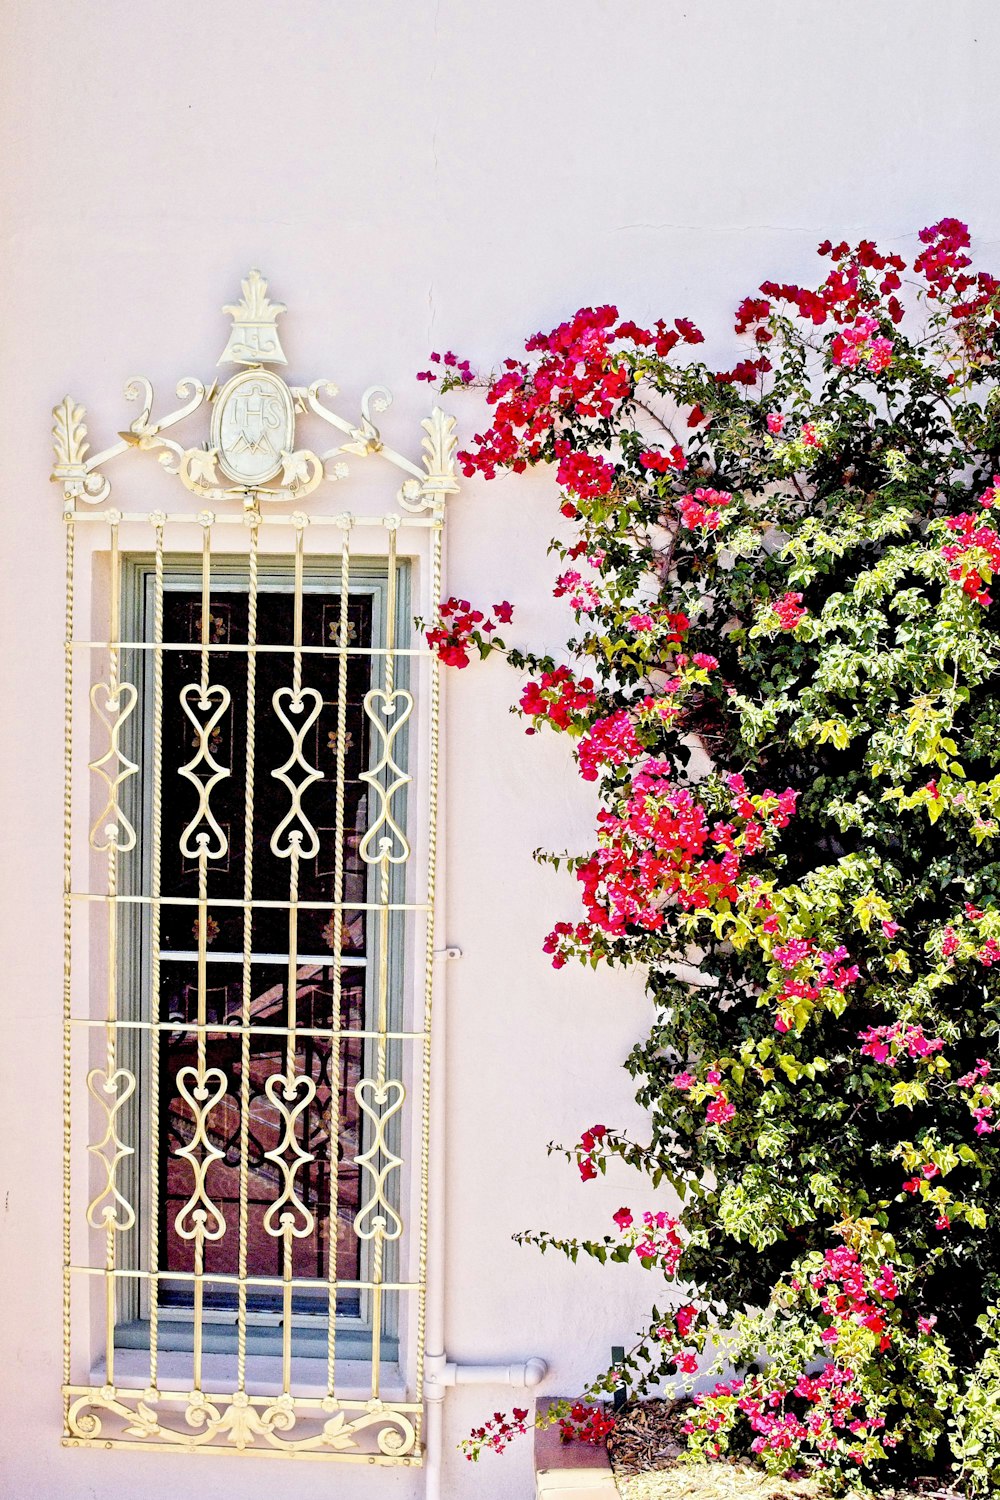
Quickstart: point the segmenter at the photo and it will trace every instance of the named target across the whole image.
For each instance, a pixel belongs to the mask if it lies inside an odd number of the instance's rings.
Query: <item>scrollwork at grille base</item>
[[[204,1393],[178,1393],[67,1386],[68,1405],[65,1444],[69,1446],[146,1448],[160,1450],[319,1458],[336,1455],[339,1459],[370,1464],[405,1463],[419,1467],[421,1460],[415,1421],[422,1408],[419,1403],[396,1403],[376,1399],[354,1402],[315,1398]]]

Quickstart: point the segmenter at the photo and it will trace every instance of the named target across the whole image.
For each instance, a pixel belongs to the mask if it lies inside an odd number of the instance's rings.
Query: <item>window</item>
[[[334,415],[311,389],[292,389],[263,364],[282,360],[263,281],[250,274],[224,359],[255,364],[218,390],[189,380],[177,388],[186,405],[154,424],[149,386],[133,382],[146,407],[121,442],[88,462],[83,410],[68,398],[55,412],[56,478],[64,487],[67,548],[65,939],[65,1441],[71,1445],[209,1448],[406,1464],[421,1460],[438,745],[438,667],[412,617],[435,618],[446,495],[455,488],[453,422],[438,411],[425,424],[423,467],[382,446],[367,395],[358,427]],[[153,449],[206,509],[120,511],[109,506],[108,460]],[[324,479],[344,478],[341,452],[396,470],[393,507],[337,512],[300,507]],[[295,448],[295,418],[307,410],[349,439],[324,456]],[[213,401],[212,446],[185,448],[160,434]]]
[[[229,770],[211,798],[218,857],[207,859],[204,1014],[208,1032],[205,1062],[226,1084],[206,1131],[211,1148],[222,1152],[212,1168],[211,1203],[219,1215],[204,1246],[204,1272],[240,1277],[240,1217],[246,1215],[247,1349],[280,1354],[284,1321],[282,1240],[273,1231],[282,1178],[283,1114],[268,1095],[268,1082],[286,1068],[289,1024],[294,1023],[294,1075],[307,1080],[292,1132],[305,1157],[297,1176],[291,1240],[293,1358],[326,1356],[329,1282],[333,1279],[341,1350],[365,1357],[370,1346],[371,1300],[358,1286],[370,1272],[370,1242],[360,1239],[354,1222],[363,1203],[362,1158],[372,1132],[356,1096],[357,1083],[378,1066],[365,1032],[373,1027],[377,941],[367,909],[378,895],[372,867],[358,853],[368,816],[372,737],[363,699],[374,684],[371,651],[385,640],[386,568],[354,566],[347,615],[348,662],[339,868],[334,790],[338,784],[340,602],[335,566],[305,568],[302,587],[303,697],[317,712],[303,740],[304,765],[320,775],[301,792],[306,844],[299,863],[294,955],[289,948],[289,856],[270,847],[289,800],[288,788],[270,771],[286,758],[288,735],[274,707],[285,702],[294,630],[294,577],[289,566],[273,565],[258,575],[255,636],[263,650],[255,662],[255,767],[252,822],[247,828],[247,651],[250,600],[244,566],[214,564],[208,607],[212,682],[230,695],[226,710],[208,737],[213,759]],[[199,748],[199,735],[184,705],[186,685],[199,679],[203,608],[197,558],[164,566],[162,675],[159,940],[154,962],[149,909],[133,906],[122,976],[134,1019],[149,1019],[135,1003],[148,995],[161,1027],[154,1081],[148,1051],[134,1048],[135,1072],[158,1102],[158,1133],[155,1182],[131,1160],[132,1200],[158,1219],[154,1235],[164,1279],[120,1300],[115,1339],[119,1347],[148,1348],[153,1315],[161,1352],[194,1354],[193,1282],[168,1276],[195,1273],[190,1154],[197,1112],[182,1084],[197,1067],[201,904],[196,830],[188,832],[209,767],[182,774]],[[240,1304],[238,1284],[208,1282],[203,1295],[202,1342],[216,1353],[237,1351]],[[124,567],[126,614],[144,642],[155,644],[156,566],[139,562]],[[153,754],[129,751],[139,768],[129,800],[139,827],[151,816]],[[132,738],[152,751],[154,675],[148,651],[144,658],[146,723],[134,725]],[[381,1355],[394,1360],[397,1350],[391,1307],[382,1306]],[[399,975],[394,973],[388,1000],[398,1011]],[[294,1022],[288,1004],[291,965],[295,974]],[[341,1036],[335,1048],[332,1017],[339,1007]],[[340,1122],[335,1154],[331,1149],[332,1122]],[[396,591],[406,594],[406,573],[400,568]],[[253,901],[245,928],[244,893]],[[134,1135],[149,1134],[138,1115]],[[346,909],[334,911],[339,886]]]

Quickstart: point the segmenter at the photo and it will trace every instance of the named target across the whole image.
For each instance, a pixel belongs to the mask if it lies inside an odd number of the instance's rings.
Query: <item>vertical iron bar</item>
[[[71,1227],[72,1193],[71,1157],[72,1147],[72,898],[72,867],[73,699],[74,676],[73,663],[75,542],[75,530],[72,514],[66,517],[66,585],[64,638],[63,897],[63,1227],[63,1385],[68,1387],[71,1377],[72,1308],[71,1303]],[[68,1432],[69,1393],[64,1393],[64,1432]]]
[[[207,1057],[207,946],[208,914],[207,909],[208,837],[205,833],[198,835],[197,1041],[197,1075],[199,1088],[204,1089]],[[204,713],[209,709],[211,616],[211,525],[214,518],[207,512],[200,517],[203,527],[201,608],[201,695],[200,708]],[[200,1391],[202,1387],[205,1224],[200,1218],[196,1223],[194,1255],[193,1314],[193,1390]]]
[[[162,518],[155,524],[155,570],[154,615],[151,876],[151,969],[150,1020],[159,1020],[161,917],[162,759],[164,597],[164,530]],[[159,1026],[151,1027],[149,1075],[150,1109],[149,1257],[150,1261],[149,1301],[150,1319],[150,1388],[156,1389],[158,1376],[159,1296],[159,1169],[160,1165],[159,1076],[161,1038]]]
[[[247,1310],[249,1130],[252,997],[253,871],[256,675],[259,516],[253,516],[250,528],[248,593],[245,814],[244,822],[243,959],[242,979],[240,1111],[238,1288],[237,1341],[237,1389],[244,1391],[246,1377],[246,1320]]]
[[[109,827],[107,857],[108,869],[108,916],[106,1069],[109,1091],[117,1069],[118,973],[118,884],[119,874],[118,839],[120,827],[115,789],[113,813],[115,820]],[[120,712],[120,642],[121,568],[118,521],[112,519],[110,529],[110,570],[109,681],[108,712],[117,716]],[[116,1299],[115,1271],[116,1267],[115,1229],[112,1215],[108,1218],[106,1231],[105,1336],[106,1383],[112,1387],[115,1382],[115,1350],[114,1346]]]
[[[392,845],[386,843],[379,862],[378,966],[376,1068],[376,1099],[384,1103],[387,1062],[389,947],[390,854]],[[373,1250],[371,1393],[373,1400],[379,1397],[385,1237],[384,1224],[376,1220]],[[389,527],[387,566],[387,611],[384,685],[387,714],[392,713],[395,676],[397,539],[395,524]]]
[[[416,1400],[423,1403],[426,1324],[428,1219],[428,1194],[430,1147],[431,1026],[434,978],[435,908],[437,853],[438,778],[440,746],[440,662],[432,652],[429,659],[429,754],[427,794],[428,828],[426,888],[427,910],[425,923],[424,982],[422,1028],[423,1034],[421,1092],[420,1203],[420,1217],[418,1237],[418,1291],[416,1367]],[[444,501],[438,498],[435,513],[438,524],[433,533],[431,579],[431,623],[434,630],[440,626]],[[442,1212],[442,1205],[436,1205],[436,1212]],[[421,1417],[418,1413],[418,1438]]]
[[[350,517],[345,519],[341,553],[338,651],[338,688],[336,746],[334,905],[332,916],[335,931],[331,1033],[329,1144],[330,1162],[330,1206],[328,1226],[328,1311],[327,1394],[332,1399],[335,1393],[337,1296],[339,1232],[339,1157],[342,1122],[340,1110],[342,995],[342,951],[344,871],[344,829],[348,672],[350,563]]]
[[[290,1101],[296,1088],[296,1060],[299,864],[301,852],[301,831],[289,833],[289,862],[288,958],[286,992],[285,1098]],[[293,672],[292,695],[289,705],[292,714],[302,713],[303,586],[305,517],[296,517],[293,594]],[[282,1388],[285,1395],[290,1392],[292,1343],[292,1224],[282,1215],[283,1230],[282,1271],[284,1283],[282,1297]]]

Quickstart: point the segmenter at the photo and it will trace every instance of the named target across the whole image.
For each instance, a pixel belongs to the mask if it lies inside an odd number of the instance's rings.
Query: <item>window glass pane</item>
[[[367,900],[368,869],[357,853],[368,812],[361,772],[369,763],[368,721],[361,704],[372,680],[369,655],[349,658],[345,748],[343,913],[321,908],[335,899],[338,657],[303,654],[302,686],[319,691],[323,707],[303,746],[304,757],[324,776],[303,794],[303,810],[319,834],[319,854],[300,863],[297,956],[295,1072],[313,1079],[316,1094],[296,1118],[297,1145],[314,1158],[297,1173],[297,1192],[313,1219],[310,1231],[293,1241],[293,1276],[327,1281],[333,1264],[337,1280],[363,1280],[360,1247],[352,1225],[359,1205],[361,1137],[354,1087],[364,1070],[364,1039],[353,1034],[339,1041],[339,1100],[332,1100],[334,967],[341,964],[341,1030],[363,1029],[369,937],[366,913],[349,907]],[[177,1221],[191,1192],[191,1165],[179,1154],[194,1138],[193,1112],[177,1083],[177,1073],[196,1064],[198,911],[191,905],[171,905],[170,897],[198,898],[198,863],[181,852],[182,833],[197,811],[197,791],[177,770],[197,754],[198,737],[180,702],[183,688],[200,680],[202,607],[200,591],[166,591],[163,638],[192,648],[164,651],[161,906],[159,1019],[178,1026],[162,1034],[160,1057],[160,1246],[164,1271],[193,1271],[193,1242],[178,1232]],[[285,1073],[289,926],[289,861],[273,855],[269,840],[288,810],[288,789],[270,774],[288,759],[288,732],[274,714],[273,694],[291,684],[292,652],[257,652],[253,858],[253,901],[277,904],[253,909],[251,963],[247,1263],[249,1277],[282,1275],[282,1238],[267,1232],[263,1219],[280,1193],[281,1168],[266,1155],[280,1147],[280,1115],[265,1093],[268,1077]],[[243,912],[212,901],[244,897],[247,652],[213,651],[210,681],[228,688],[232,703],[212,734],[212,755],[232,773],[213,788],[211,807],[227,838],[227,855],[208,864],[206,1021],[209,1026],[240,1026],[243,1007]],[[226,1096],[210,1116],[210,1145],[224,1155],[210,1167],[211,1198],[226,1219],[226,1233],[205,1245],[205,1273],[231,1274],[238,1271],[241,1074],[241,1037],[234,1032],[207,1035],[206,1065],[225,1075]],[[337,595],[308,592],[303,597],[303,643],[337,650],[341,607]],[[210,641],[213,646],[247,643],[247,594],[220,590],[211,599]],[[258,598],[258,643],[291,645],[294,607],[290,593],[261,589]],[[349,603],[349,645],[366,647],[372,644],[372,600],[362,594]],[[161,1292],[162,1305],[190,1306],[190,1283],[166,1281]],[[281,1304],[279,1290],[251,1289],[249,1306],[263,1311]],[[297,1310],[326,1306],[326,1286],[294,1295]],[[235,1289],[206,1288],[206,1305],[231,1306]],[[338,1311],[357,1317],[360,1298],[348,1289],[339,1294]],[[331,1234],[331,1175],[337,1171],[337,1226]],[[331,1150],[331,1120],[341,1120],[337,1150]]]

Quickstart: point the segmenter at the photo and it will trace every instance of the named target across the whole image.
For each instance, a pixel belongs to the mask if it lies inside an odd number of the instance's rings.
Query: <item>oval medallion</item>
[[[267,370],[251,369],[237,374],[226,383],[216,399],[211,426],[211,441],[218,454],[219,466],[227,476],[243,485],[254,486],[273,478],[282,466],[281,453],[292,451],[294,435],[294,413],[291,395],[282,378]]]

